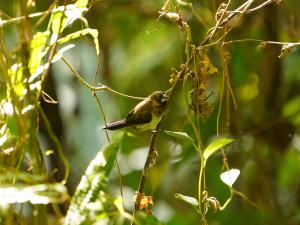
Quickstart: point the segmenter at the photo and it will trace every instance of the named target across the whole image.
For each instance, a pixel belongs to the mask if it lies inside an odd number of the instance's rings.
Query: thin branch
[[[93,95],[95,98],[100,110],[102,117],[104,121],[106,127],[107,122],[106,117],[104,111],[104,110],[100,101],[100,99],[95,91],[93,91]],[[123,200],[123,188],[122,181],[121,172],[119,164],[117,157],[115,160],[116,162],[118,177],[119,178],[120,192],[122,198]],[[98,57],[97,69],[94,76],[93,85],[96,86],[96,82],[98,73],[99,72],[100,64],[100,57]],[[106,136],[108,142],[110,142],[110,138],[108,134],[107,129],[104,129]]]
[[[227,35],[233,27],[233,25],[231,25],[229,30],[225,32],[221,38],[217,41],[213,43],[209,44],[208,44],[215,34],[215,32],[219,29],[221,29],[227,24],[234,20],[234,24],[238,21],[242,14],[246,14],[252,13],[263,8],[264,7],[274,2],[274,0],[268,0],[257,6],[251,9],[247,9],[251,6],[250,5],[255,1],[251,0],[247,1],[240,6],[236,9],[232,11],[227,11],[227,9],[231,1],[229,0],[227,4],[226,3],[226,7],[222,12],[222,14],[217,22],[216,26],[212,28],[212,30],[203,41],[199,47],[203,48],[206,47],[217,44],[218,43],[223,39],[223,37]],[[230,15],[225,15],[228,14]],[[238,18],[236,17],[239,16]]]
[[[222,37],[216,41],[212,43],[196,47],[199,49],[209,48],[219,44],[225,45],[229,45],[237,43],[250,42],[258,42],[266,44],[275,45],[292,45],[290,46],[295,47],[300,46],[300,42],[285,42],[269,41],[257,39],[243,39],[227,41],[220,41],[224,38]]]
[[[232,11],[227,11],[230,13],[251,13],[255,11],[259,10],[264,7],[272,3],[273,2],[275,1],[273,0],[266,0],[268,1],[264,2],[261,4],[251,9],[249,9],[245,11],[243,11],[239,9]]]
[[[111,88],[100,83],[99,82],[100,86],[93,86],[91,85],[82,78],[81,76],[73,67],[63,56],[62,59],[64,62],[69,68],[73,73],[73,74],[81,83],[87,87],[92,91],[104,91],[106,90],[115,94],[118,95],[129,98],[139,100],[143,100],[146,98],[142,97],[139,97],[127,95],[120,92],[116,91]]]

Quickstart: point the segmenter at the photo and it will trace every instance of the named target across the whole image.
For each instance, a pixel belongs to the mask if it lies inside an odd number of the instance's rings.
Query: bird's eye
[[[167,101],[168,99],[168,97],[163,91],[160,95],[160,102],[163,103]]]

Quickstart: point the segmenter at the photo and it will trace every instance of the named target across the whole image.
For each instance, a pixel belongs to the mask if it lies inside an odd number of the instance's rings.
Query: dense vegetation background
[[[159,156],[146,174],[145,195],[153,197],[154,205],[148,202],[140,215],[136,215],[136,224],[234,224],[300,224],[300,113],[300,55],[298,50],[300,29],[300,0],[266,1],[245,1],[239,0],[224,2],[216,0],[170,1],[131,0],[69,1],[21,1],[0,1],[0,96],[1,100],[0,155],[0,188],[1,224],[61,224],[70,204],[83,206],[74,212],[82,215],[82,224],[130,224],[134,207],[133,197],[138,189],[141,174],[147,154],[152,133],[125,129],[126,133],[108,132],[109,138],[101,127],[107,121],[121,119],[139,101],[105,89],[103,85],[126,95],[144,97],[157,90],[168,90],[178,78],[168,109],[161,125],[161,129],[182,133],[157,133],[156,148]],[[185,135],[192,138],[201,151],[217,138],[228,138],[236,140],[211,156],[205,167],[201,187],[207,190],[210,202],[202,200],[202,212],[194,205],[176,198],[174,194],[179,193],[199,199],[198,187],[201,156]],[[110,158],[110,165],[87,177],[86,187],[77,187],[91,161],[110,141],[107,149],[118,149],[118,153]],[[220,174],[230,168],[240,169],[240,175],[233,186],[235,192],[226,207],[213,207],[214,202],[223,206],[233,190],[221,181]],[[222,27],[209,39],[213,27],[218,26],[223,21]],[[71,8],[54,11],[55,7],[73,4]],[[88,200],[97,204],[83,204],[88,194],[94,195]],[[32,17],[23,16],[46,11],[50,12]],[[244,3],[249,4],[248,8],[235,10]],[[86,86],[78,76],[82,77],[91,87]],[[119,170],[116,165],[110,167],[117,158]],[[237,19],[229,20],[230,16],[235,14]],[[38,31],[45,39],[37,38]],[[37,74],[37,68],[43,66],[41,72]],[[93,86],[102,87],[94,92]],[[120,191],[120,179],[122,184],[122,198]],[[124,208],[117,202],[123,200]],[[78,199],[72,199],[74,192]],[[151,207],[154,215],[149,215]],[[97,56],[97,43],[100,51]]]

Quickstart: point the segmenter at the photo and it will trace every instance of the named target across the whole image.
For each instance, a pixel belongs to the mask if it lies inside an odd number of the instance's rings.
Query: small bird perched
[[[160,121],[163,115],[166,108],[166,104],[168,100],[168,96],[162,91],[156,91],[151,94],[145,99],[136,105],[128,114],[125,119],[120,120],[113,122],[108,123],[102,128],[110,130],[117,130],[125,127],[130,126],[138,130],[144,130],[155,129],[157,125]]]

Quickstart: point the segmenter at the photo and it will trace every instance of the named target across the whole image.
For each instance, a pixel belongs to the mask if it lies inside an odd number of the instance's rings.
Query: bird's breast
[[[135,129],[143,131],[144,130],[148,130],[155,129],[157,125],[160,121],[161,120],[161,116],[158,116],[152,113],[152,119],[149,123],[137,125],[134,126]]]

